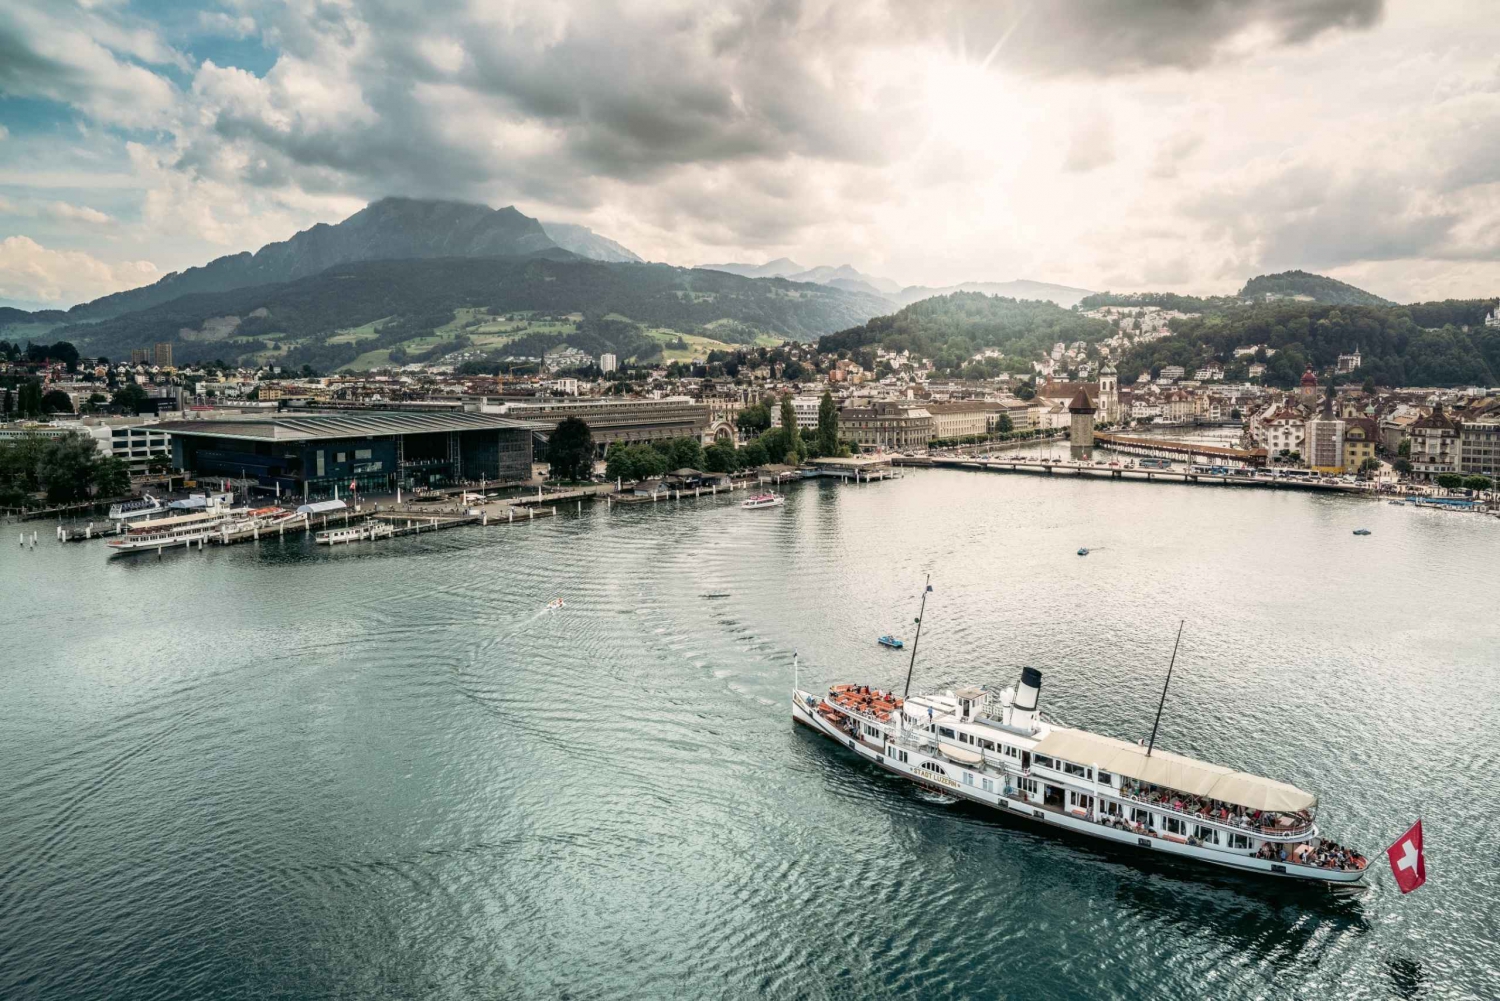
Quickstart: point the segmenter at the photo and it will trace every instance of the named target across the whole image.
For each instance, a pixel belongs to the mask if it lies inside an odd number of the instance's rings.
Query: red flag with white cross
[[[1387,849],[1388,858],[1395,878],[1402,893],[1408,893],[1423,885],[1426,881],[1425,862],[1423,851],[1422,824],[1419,819],[1406,833]]]

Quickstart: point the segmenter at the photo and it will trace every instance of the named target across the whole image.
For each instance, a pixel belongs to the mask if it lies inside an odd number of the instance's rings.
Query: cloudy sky
[[[1098,289],[1231,292],[1251,275],[1297,267],[1328,273],[1400,301],[1500,293],[1500,23],[1493,0],[756,0],[570,0],[3,0],[0,4],[0,302],[68,305],[339,219],[387,193],[468,199],[589,226],[651,259],[683,264],[789,256],[806,265],[846,263],[911,285],[1028,278]]]

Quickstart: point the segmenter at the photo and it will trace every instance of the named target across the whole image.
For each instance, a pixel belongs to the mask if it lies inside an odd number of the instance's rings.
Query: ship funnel
[[[1020,685],[1015,698],[1016,709],[1032,711],[1037,710],[1042,679],[1041,674],[1036,668],[1026,667],[1022,671]]]
[[[1007,724],[1021,731],[1034,731],[1038,715],[1037,709],[1041,684],[1041,673],[1033,667],[1025,667],[1022,672],[1020,684],[1014,696],[1013,703],[1007,714]]]

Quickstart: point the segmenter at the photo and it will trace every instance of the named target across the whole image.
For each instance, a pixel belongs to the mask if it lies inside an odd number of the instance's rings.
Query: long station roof
[[[533,429],[534,422],[490,414],[466,412],[425,412],[363,411],[338,413],[261,416],[252,415],[236,418],[164,421],[155,428],[175,435],[271,441],[294,441],[477,430]]]
[[[1156,750],[1148,757],[1145,748],[1133,743],[1074,729],[1057,727],[1037,743],[1032,752],[1062,758],[1075,764],[1089,765],[1155,785],[1252,809],[1276,812],[1293,812],[1317,806],[1317,796],[1290,785],[1166,751]]]

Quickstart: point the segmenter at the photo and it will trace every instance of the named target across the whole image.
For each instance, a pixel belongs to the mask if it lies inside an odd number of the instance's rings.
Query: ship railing
[[[1231,832],[1281,840],[1295,840],[1314,833],[1316,829],[1315,823],[1312,819],[1290,826],[1283,826],[1258,824],[1247,819],[1233,816],[1227,819],[1216,816],[1179,809],[1168,803],[1146,799],[1117,789],[1109,789],[1107,794],[1119,799],[1147,807],[1154,811],[1170,814],[1198,823],[1209,824]]]

